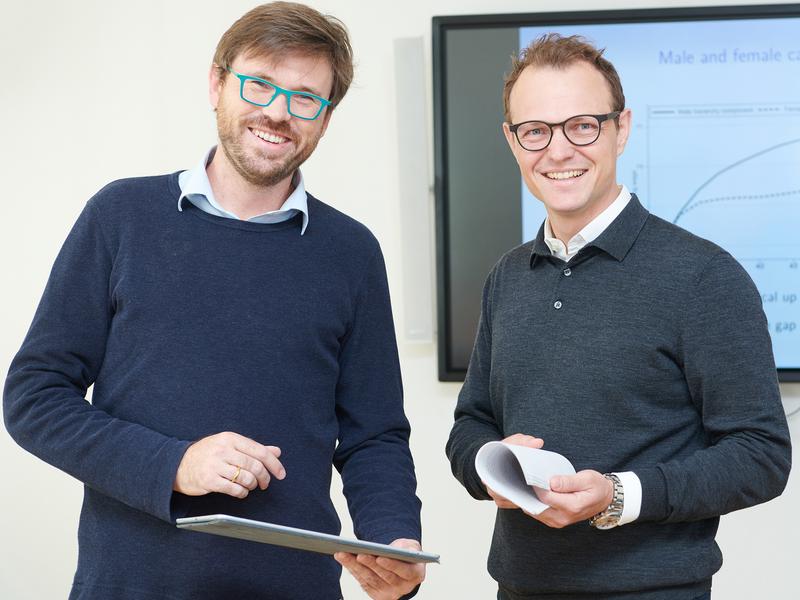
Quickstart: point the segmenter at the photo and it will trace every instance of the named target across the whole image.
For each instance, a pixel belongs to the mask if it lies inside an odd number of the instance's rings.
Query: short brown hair
[[[329,99],[335,107],[345,95],[353,79],[353,62],[352,49],[346,28],[341,21],[331,15],[324,15],[312,8],[301,4],[281,1],[264,4],[252,9],[236,21],[223,35],[218,43],[214,57],[214,63],[220,70],[220,77],[224,76],[234,59],[243,53],[278,57],[288,52],[295,52],[325,56],[330,62],[333,72],[333,85]]]
[[[625,99],[620,79],[614,66],[602,56],[605,49],[597,49],[583,37],[576,35],[565,37],[556,33],[548,33],[535,40],[516,57],[512,57],[512,70],[505,76],[503,95],[505,120],[510,122],[510,109],[509,105],[511,90],[522,72],[528,66],[539,67],[566,68],[580,61],[590,64],[600,72],[609,84],[612,100],[612,111],[622,111],[625,107]]]

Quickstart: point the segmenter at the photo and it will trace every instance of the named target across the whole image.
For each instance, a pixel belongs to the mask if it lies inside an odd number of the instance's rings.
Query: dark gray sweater
[[[507,253],[492,269],[484,289],[480,324],[465,384],[460,394],[447,450],[453,472],[474,498],[490,499],[473,468],[476,451],[486,442],[520,432],[544,438],[546,448],[568,456],[577,470],[634,471],[641,480],[643,494],[640,518],[635,523],[600,532],[583,523],[553,530],[517,510],[498,510],[488,570],[501,585],[521,597],[585,598],[690,599],[709,589],[712,575],[721,567],[722,555],[714,540],[720,515],[772,499],[784,489],[790,468],[791,452],[788,429],[780,398],[769,335],[758,292],[742,267],[722,249],[648,213],[635,196],[617,219],[602,234],[567,263],[552,256],[540,232],[536,239]]]

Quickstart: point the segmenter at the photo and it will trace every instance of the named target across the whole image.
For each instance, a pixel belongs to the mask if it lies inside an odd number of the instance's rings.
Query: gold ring
[[[236,471],[230,480],[232,483],[236,483],[239,476],[241,472],[241,466],[237,465]]]

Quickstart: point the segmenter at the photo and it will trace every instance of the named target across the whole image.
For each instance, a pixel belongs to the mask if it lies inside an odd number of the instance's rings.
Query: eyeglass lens
[[[319,114],[322,108],[322,104],[318,98],[301,93],[294,92],[286,94],[289,113],[295,116],[308,119],[313,119]],[[268,105],[272,102],[279,93],[278,89],[267,82],[250,79],[244,81],[242,89],[242,97],[249,102],[263,106]]]
[[[564,134],[568,141],[578,146],[591,144],[598,139],[600,132],[600,122],[596,117],[584,115],[570,118],[562,125]],[[543,122],[532,121],[520,124],[516,132],[520,144],[527,150],[540,150],[544,148],[550,143],[553,132],[550,126]]]

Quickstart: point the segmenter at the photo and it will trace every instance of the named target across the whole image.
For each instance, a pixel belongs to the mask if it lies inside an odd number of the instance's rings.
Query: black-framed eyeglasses
[[[586,146],[595,142],[600,136],[602,123],[608,120],[616,119],[622,111],[615,111],[601,115],[576,115],[558,123],[550,123],[535,120],[522,122],[508,126],[514,134],[518,142],[523,149],[530,151],[541,151],[548,147],[552,140],[554,127],[561,127],[566,139],[575,146]]]
[[[254,105],[264,107],[269,106],[278,96],[282,95],[286,96],[287,107],[289,114],[303,120],[314,120],[321,114],[324,109],[332,104],[329,100],[308,92],[289,90],[263,79],[257,77],[241,74],[228,67],[230,72],[240,80],[240,96],[242,100]]]

